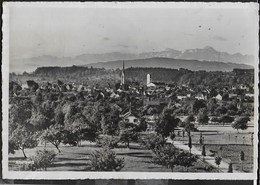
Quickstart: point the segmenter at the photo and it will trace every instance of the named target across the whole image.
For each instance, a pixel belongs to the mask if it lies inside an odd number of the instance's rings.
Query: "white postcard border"
[[[258,7],[256,3],[199,3],[173,2],[169,3],[155,2],[146,3],[142,2],[135,3],[129,2],[123,3],[113,2],[115,3],[101,2],[96,3],[94,2],[83,3],[77,2],[74,3],[70,2],[56,2],[52,3],[46,2],[34,2],[36,3],[29,2],[25,3],[19,2],[3,2],[3,16],[2,14],[3,23],[2,30],[3,34],[2,47],[3,45],[2,56],[2,111],[3,115],[2,126],[2,171],[3,179],[78,179],[182,179],[200,179],[211,180],[215,179],[232,180],[253,180],[257,179],[258,159],[257,161],[258,152],[257,148],[258,144],[258,124],[254,124],[254,168],[253,173],[178,173],[156,172],[84,172],[50,171],[44,172],[36,171],[38,172],[20,171],[8,171],[8,127],[9,87],[9,12],[9,7],[15,6],[28,7],[58,7],[99,8],[103,7],[122,8],[140,8],[144,7],[151,8],[187,8],[188,5],[191,8],[203,7],[210,8],[254,8],[258,13]],[[258,100],[259,91],[258,86],[259,80],[258,71],[259,73],[258,64],[259,59],[258,55],[259,45],[257,37],[255,43],[256,48],[255,55],[255,86],[254,109],[254,122],[258,123]],[[256,33],[258,33],[259,24],[256,24]]]

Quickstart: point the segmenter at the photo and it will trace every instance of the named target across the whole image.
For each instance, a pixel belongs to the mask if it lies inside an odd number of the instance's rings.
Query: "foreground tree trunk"
[[[25,159],[27,159],[27,157],[24,150],[26,149],[23,149],[25,148],[21,149],[23,153]]]
[[[58,151],[60,154],[61,152],[57,144],[54,144],[54,145]]]

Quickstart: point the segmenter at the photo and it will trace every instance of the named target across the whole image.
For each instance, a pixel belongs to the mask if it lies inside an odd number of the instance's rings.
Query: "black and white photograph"
[[[258,108],[258,3],[214,3],[126,2],[86,2],[82,3],[50,2],[5,2],[3,6],[3,20],[2,95],[2,139],[3,143],[2,154],[2,170],[4,178],[21,179],[90,179],[98,178],[143,179],[238,179],[253,180],[257,178]]]

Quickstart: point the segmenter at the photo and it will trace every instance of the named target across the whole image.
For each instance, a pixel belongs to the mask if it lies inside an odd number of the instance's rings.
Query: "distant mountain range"
[[[114,69],[118,68],[122,69],[123,61],[124,61],[125,65],[125,68],[134,67],[152,67],[157,68],[159,67],[177,69],[182,68],[191,70],[196,71],[202,70],[209,71],[231,71],[235,68],[248,69],[254,68],[252,66],[244,64],[227,63],[221,62],[209,62],[207,61],[189,60],[180,59],[164,58],[157,57],[155,58],[138,59],[132,60],[120,60],[114,61],[95,63],[86,65],[86,66],[98,68]]]
[[[238,64],[243,68],[250,68],[246,65],[253,65],[254,59],[253,55],[243,55],[239,53],[234,54],[230,54],[226,52],[220,52],[209,46],[202,49],[189,49],[184,51],[180,51],[168,48],[163,51],[149,52],[139,53],[139,54],[115,52],[99,54],[84,54],[73,57],[65,57],[61,58],[54,56],[46,55],[24,59],[11,59],[10,71],[19,72],[27,71],[28,72],[32,71],[41,66],[60,66],[83,65],[90,65],[109,68],[113,68],[109,64],[115,64],[110,62],[106,63],[105,62],[110,61],[114,61],[116,62],[122,60],[128,60],[132,63],[137,63],[133,61],[148,61],[146,60],[139,60],[142,59],[147,59],[151,60],[152,58],[163,58],[164,62],[168,57],[168,61],[175,61],[176,66],[179,60],[178,66],[188,66],[192,70],[197,70],[194,68],[200,68],[197,64],[203,65],[207,63],[201,61],[207,61],[211,63],[206,65],[211,65],[216,66],[220,65],[227,66],[238,66],[234,64]],[[175,67],[172,65],[168,64],[164,66],[164,63],[160,63],[160,67],[167,67],[168,66]],[[187,60],[193,61],[197,61],[197,63],[191,63],[187,64]],[[146,66],[142,63],[142,67],[154,67],[152,66]],[[185,64],[181,65],[180,62],[181,61]],[[226,63],[228,64],[222,64],[220,62]],[[214,63],[219,61],[220,63]],[[210,68],[214,70],[214,67]],[[208,69],[208,67],[203,67]],[[154,62],[156,60],[152,60]],[[174,59],[176,60],[169,60]]]

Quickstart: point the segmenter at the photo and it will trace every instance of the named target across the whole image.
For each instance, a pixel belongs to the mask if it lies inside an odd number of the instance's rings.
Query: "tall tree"
[[[129,149],[130,142],[133,141],[137,141],[138,136],[137,131],[137,126],[131,123],[127,123],[123,121],[121,121],[120,124],[120,132],[119,137],[122,142],[126,144]]]
[[[42,140],[46,142],[48,142],[55,146],[59,153],[61,152],[59,148],[60,143],[63,141],[64,137],[64,128],[59,125],[51,125],[53,126],[49,126],[51,127],[47,129],[42,133]]]
[[[15,150],[20,149],[23,153],[25,160],[27,157],[25,153],[25,149],[28,148],[33,148],[37,146],[38,145],[38,141],[37,139],[38,133],[34,131],[32,126],[28,126],[20,125],[11,133],[10,132],[9,139],[9,147],[11,143],[11,146],[12,144],[14,148],[13,149]]]
[[[192,110],[195,115],[198,114],[198,113],[201,108],[205,108],[206,107],[206,103],[205,100],[195,100],[192,105]]]
[[[172,110],[170,108],[166,107],[163,111],[161,115],[159,116],[159,120],[157,122],[155,126],[155,130],[156,132],[164,137],[168,137],[170,133],[174,131],[174,130],[177,126],[180,121],[180,119],[176,118],[175,115],[172,114]]]
[[[197,118],[199,123],[202,124],[204,124],[208,123],[209,119],[209,117],[208,117],[206,108],[201,108],[203,109],[200,109],[198,114],[198,118]]]
[[[236,128],[238,132],[240,130],[238,129],[245,130],[248,128],[248,122],[250,119],[251,118],[244,116],[246,117],[240,117],[236,118],[232,126],[235,130]]]

